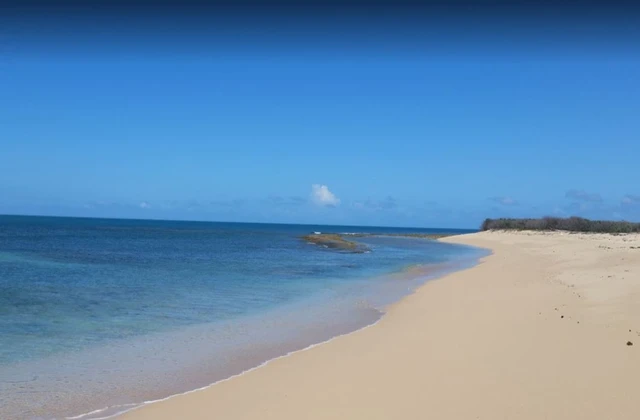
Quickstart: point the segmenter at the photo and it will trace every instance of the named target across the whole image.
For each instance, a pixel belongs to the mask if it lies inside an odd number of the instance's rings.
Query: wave
[[[381,315],[373,322],[351,331],[336,335],[328,339],[312,344],[300,349],[290,351],[286,353],[267,360],[258,365],[245,370],[239,373],[198,388],[179,393],[173,394],[163,398],[135,403],[113,406],[70,417],[66,417],[67,420],[83,420],[81,419],[102,420],[111,419],[119,416],[123,414],[143,407],[152,404],[165,401],[173,398],[205,390],[217,384],[222,383],[251,372],[264,366],[276,360],[284,358],[299,352],[303,352],[332,341],[336,339],[376,325],[382,318],[384,311],[376,309]],[[112,413],[106,416],[100,417],[89,417],[96,414],[103,413],[110,410]]]
[[[251,372],[264,366],[274,361],[288,356],[295,353],[306,351],[315,347],[332,341],[338,338],[375,325],[380,321],[387,311],[387,305],[400,299],[412,293],[422,284],[431,278],[439,277],[451,272],[466,268],[474,265],[478,263],[477,256],[466,261],[467,262],[461,265],[455,264],[442,266],[433,271],[419,273],[415,278],[419,282],[409,285],[406,291],[380,306],[374,303],[367,304],[367,308],[375,310],[377,314],[376,318],[365,325],[335,335],[327,339],[296,349],[286,352],[278,356],[273,357],[258,364],[233,375],[212,382],[206,385],[182,392],[175,393],[163,398],[143,401],[142,402],[111,406],[70,417],[66,417],[67,420],[103,420],[115,418],[127,412],[133,411],[148,405],[168,400],[178,396],[185,395],[204,390],[216,385]],[[411,264],[404,268],[410,271],[419,271],[415,269],[430,267],[430,264]]]

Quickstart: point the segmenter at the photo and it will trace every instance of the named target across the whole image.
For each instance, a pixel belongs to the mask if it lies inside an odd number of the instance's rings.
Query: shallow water
[[[0,418],[66,417],[110,407],[92,416],[103,416],[126,406],[200,387],[241,372],[267,360],[376,322],[384,306],[409,292],[427,278],[473,263],[482,253],[475,249],[420,239],[376,236],[356,239],[370,246],[371,252],[363,254],[341,253],[305,243],[298,236],[312,232],[400,232],[404,229],[386,228],[117,220],[59,218],[5,217],[0,219]],[[405,232],[439,232],[426,229]]]

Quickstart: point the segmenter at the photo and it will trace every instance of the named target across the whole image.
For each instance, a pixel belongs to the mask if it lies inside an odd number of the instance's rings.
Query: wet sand
[[[120,416],[125,419],[395,419],[640,419],[640,295],[640,235],[605,235],[554,233],[511,233],[489,232],[446,238],[442,241],[490,248],[494,253],[475,267],[429,282],[391,308],[376,325],[270,362],[264,366],[205,389],[147,405]]]

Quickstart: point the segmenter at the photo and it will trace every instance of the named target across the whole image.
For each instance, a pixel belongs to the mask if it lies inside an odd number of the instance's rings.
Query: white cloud
[[[139,208],[146,209],[151,207],[149,203],[145,201],[144,201],[139,204]]]
[[[86,203],[82,206],[86,209],[95,209],[102,208],[115,207],[119,207],[122,205],[116,202],[106,201],[91,201]]]
[[[589,193],[583,190],[570,190],[566,192],[565,197],[577,201],[594,202],[601,203],[603,200],[600,194],[594,193]]]
[[[398,208],[396,201],[393,197],[389,196],[382,200],[377,200],[367,199],[364,201],[357,201],[352,203],[351,205],[353,208],[360,209],[376,211],[385,210],[393,210]]]
[[[326,185],[314,184],[312,187],[311,198],[312,202],[318,205],[323,206],[329,206],[334,207],[340,204],[340,199],[331,192]]]
[[[622,204],[627,204],[625,205],[634,204],[640,203],[640,196],[638,195],[625,195],[622,200]]]
[[[518,205],[518,202],[514,199],[510,197],[506,196],[501,196],[503,197],[492,197],[489,199],[495,202],[504,206],[513,206]]]

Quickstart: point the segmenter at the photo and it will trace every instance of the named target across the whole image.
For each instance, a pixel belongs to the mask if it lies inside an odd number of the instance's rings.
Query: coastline
[[[378,291],[370,293],[364,306],[357,305],[356,312],[349,314],[338,312],[337,302],[333,302],[334,323],[325,325],[325,331],[318,330],[318,326],[308,323],[305,331],[297,331],[305,337],[287,343],[281,343],[280,350],[273,352],[265,358],[248,357],[249,363],[242,369],[227,369],[227,374],[222,376],[216,373],[204,375],[211,356],[203,359],[207,350],[192,349],[191,355],[198,354],[203,374],[195,374],[201,378],[213,378],[213,382],[200,382],[189,388],[178,389],[172,393],[158,392],[150,399],[137,403],[129,402],[112,405],[79,414],[77,412],[63,418],[79,420],[89,419],[98,420],[116,418],[150,405],[181,397],[196,392],[204,391],[219,384],[244,375],[278,360],[299,352],[303,352],[353,333],[376,325],[391,307],[426,283],[460,270],[464,270],[477,264],[482,256],[488,253],[474,247],[466,247],[470,253],[468,256],[459,257],[450,262],[408,265],[401,270],[373,277],[367,280],[379,282]],[[255,348],[247,349],[247,354],[256,353]],[[369,320],[362,319],[366,311]],[[308,312],[311,308],[307,307],[308,316],[315,312]],[[296,310],[289,304],[289,310]],[[339,315],[341,320],[334,318]],[[356,314],[358,318],[351,318]],[[383,298],[381,293],[386,293]],[[177,335],[177,340],[182,341]],[[279,312],[285,309],[279,308]],[[193,375],[193,369],[189,369]],[[369,316],[374,313],[374,317]]]
[[[0,418],[66,418],[87,419],[114,415],[144,403],[198,389],[243,372],[282,355],[305,348],[374,323],[389,305],[414,290],[423,282],[478,259],[480,253],[476,249],[411,238],[387,238],[382,235],[388,228],[371,228],[376,234],[359,239],[376,252],[354,255],[305,244],[299,237],[307,230],[305,226],[233,225],[211,223],[199,228],[181,223],[108,221],[95,224],[66,218],[54,223],[47,219],[10,223],[3,238],[18,237],[13,245],[4,243],[2,256],[3,279],[11,288],[2,322],[7,328],[6,344],[0,353]],[[155,244],[151,248],[137,246],[140,235]],[[60,231],[75,238],[56,245]],[[42,228],[47,230],[47,241],[38,241]],[[33,250],[29,253],[13,252],[11,247]],[[21,279],[35,279],[42,277],[47,281],[30,283]]]
[[[285,419],[304,418],[418,418],[428,414],[436,418],[510,418],[535,419],[544,418],[616,419],[636,418],[640,405],[633,392],[640,387],[640,282],[633,281],[640,273],[640,235],[615,236],[586,234],[489,232],[447,238],[443,241],[492,249],[493,253],[474,267],[430,281],[394,305],[374,325],[271,361],[260,367],[204,389],[146,405],[118,416],[123,419],[216,418],[234,419],[271,418]]]

